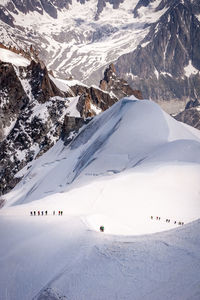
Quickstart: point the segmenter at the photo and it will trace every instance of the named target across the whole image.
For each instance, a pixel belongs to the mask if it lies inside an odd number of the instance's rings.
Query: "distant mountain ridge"
[[[182,1],[177,0],[169,1],[161,1],[156,10],[167,8],[166,12],[160,17],[158,21],[151,25],[149,33],[133,52],[124,55],[119,58],[116,63],[116,68],[119,73],[131,83],[132,87],[142,89],[144,97],[148,97],[155,100],[164,99],[162,100],[181,99],[194,99],[200,97],[200,54],[199,50],[200,38],[200,5],[199,1],[190,1],[186,0]],[[144,3],[148,3],[151,1],[140,1],[138,5],[133,13],[137,16],[139,7]]]
[[[149,23],[155,22],[159,16],[155,10],[155,4],[147,9],[148,10],[147,17],[143,16],[134,18],[134,8],[139,1],[120,0],[74,1],[23,1],[9,0],[0,5],[0,32],[1,42],[7,46],[14,46],[19,49],[29,49],[31,45],[38,51],[40,59],[44,61],[48,69],[52,69],[57,76],[65,78],[72,76],[87,84],[98,84],[102,77],[105,68],[123,54],[131,51],[136,47],[149,31],[146,21]]]
[[[69,7],[73,4],[72,0],[47,0],[49,1],[43,0],[6,0],[2,5],[0,2],[0,18],[6,23],[14,27],[14,19],[12,15],[13,14],[18,14],[18,12],[20,12],[24,14],[27,14],[31,12],[36,12],[42,15],[46,13],[51,17],[55,19],[58,17],[58,12],[63,9],[69,9]],[[106,5],[106,2],[111,4],[115,10],[116,9],[120,6],[118,5],[124,1],[122,0],[98,0],[96,4],[96,12],[95,19],[99,19],[98,18],[100,14],[103,10]],[[88,0],[77,0],[77,2],[82,3],[80,4],[84,5],[86,1],[90,1]]]
[[[141,90],[145,98],[149,98],[153,100],[167,100],[178,99],[186,102],[199,97],[200,93],[200,77],[199,73],[200,65],[199,45],[200,41],[200,6],[199,1],[177,0],[170,1],[166,0],[134,0],[131,4],[128,0],[86,1],[52,0],[47,2],[42,0],[24,1],[9,0],[0,5],[0,35],[4,44],[15,46],[22,49],[29,48],[32,44],[39,53],[40,59],[44,60],[48,68],[52,70],[61,76],[65,75],[77,78],[86,83],[97,84],[102,78],[103,71],[109,63],[114,62],[117,72],[121,78],[125,78],[133,88]],[[38,27],[38,18],[41,22]],[[109,18],[112,13],[112,19]]]

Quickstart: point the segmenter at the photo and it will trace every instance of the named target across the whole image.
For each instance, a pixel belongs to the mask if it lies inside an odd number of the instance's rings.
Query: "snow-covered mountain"
[[[144,96],[158,101],[163,100],[181,99],[186,102],[192,99],[199,98],[200,94],[200,77],[199,73],[200,67],[199,49],[200,37],[200,1],[176,0],[171,1],[152,1],[157,4],[156,11],[164,11],[163,15],[149,27],[149,31],[142,42],[134,50],[129,53],[124,55],[117,60],[116,67],[120,74],[124,78],[128,78],[134,87],[142,90]],[[148,10],[140,6],[146,1],[140,1],[140,5],[134,9],[135,17]],[[151,1],[147,1],[147,5]]]
[[[106,111],[95,117],[88,124],[81,128],[78,134],[67,147],[61,139],[40,158],[30,163],[15,176],[24,177],[9,196],[5,196],[8,201],[7,205],[29,203],[43,198],[52,199],[57,195],[60,200],[53,201],[56,207],[60,201],[65,206],[64,200],[66,196],[75,200],[69,201],[70,211],[75,213],[76,209],[86,211],[93,200],[93,189],[101,189],[103,184],[102,195],[92,209],[97,213],[100,205],[104,206],[108,202],[115,202],[116,213],[111,213],[117,217],[123,213],[122,208],[118,209],[116,203],[123,204],[125,211],[130,209],[132,202],[137,201],[137,211],[131,211],[130,222],[136,222],[138,212],[144,214],[143,219],[147,218],[150,210],[155,208],[156,214],[163,217],[167,214],[171,218],[184,219],[185,222],[198,218],[199,213],[197,209],[199,200],[198,189],[200,155],[200,134],[198,130],[177,121],[161,110],[158,105],[150,101],[140,101],[132,96],[129,98],[125,98],[116,103]],[[193,179],[188,185],[182,184],[188,180],[188,176]],[[170,204],[177,202],[172,213]],[[124,204],[123,194],[128,204]],[[77,201],[82,203],[78,209]],[[185,209],[180,209],[184,202]],[[149,193],[151,196],[151,200],[147,198]],[[73,189],[79,186],[77,192]],[[87,195],[85,199],[80,194]],[[120,182],[125,182],[121,187]],[[178,176],[180,180],[174,180]],[[145,186],[143,192],[141,186]],[[162,191],[162,202],[160,196]],[[112,200],[110,199],[112,193]]]
[[[9,1],[5,4],[0,6],[1,16],[1,26],[0,34],[2,43],[7,45],[10,44],[24,49],[28,47],[32,44],[40,52],[40,58],[44,61],[48,68],[56,71],[58,76],[68,77],[72,75],[80,80],[90,84],[97,84],[102,77],[102,72],[108,64],[118,58],[120,54],[124,54],[132,50],[135,46],[143,37],[147,31],[144,27],[144,19],[134,20],[132,10],[138,1],[135,0],[132,4],[129,0],[123,1],[108,1],[104,2],[95,0],[89,1],[65,1],[54,3],[48,0],[48,6],[50,6],[55,13],[50,13],[46,7],[47,1],[36,1],[19,1]],[[96,70],[98,74],[94,76]]]
[[[200,172],[200,131],[177,121],[164,112],[158,105],[150,101],[139,101],[132,97],[121,99],[104,112],[95,117],[81,129],[71,143],[66,146],[61,139],[41,157],[33,161],[15,176],[24,177],[11,192],[3,197],[4,205],[0,212],[0,294],[0,298],[9,300],[76,299],[106,300],[124,299],[129,300],[136,299],[141,300],[164,299],[171,300],[198,299],[199,295],[198,275],[200,271],[199,262],[199,212],[200,204],[199,200],[200,190],[199,184]],[[98,232],[101,225],[105,227],[104,233]],[[63,211],[63,216],[59,215],[58,211]]]
[[[0,123],[0,194],[7,192],[19,181],[13,176],[29,162],[41,155],[54,145],[55,142],[62,136],[66,144],[70,142],[75,134],[84,123],[89,121],[91,117],[105,110],[119,100],[122,95],[134,95],[141,99],[142,97],[140,91],[135,91],[123,80],[118,78],[112,70],[112,82],[109,81],[109,87],[106,91],[94,86],[89,87],[76,80],[62,80],[49,75],[45,66],[42,62],[31,61],[19,54],[4,48],[0,48],[0,112],[1,116]]]
[[[1,2],[0,9],[0,35],[2,43],[24,49],[28,49],[32,44],[38,52],[40,58],[44,61],[47,67],[63,78],[72,76],[88,84],[97,84],[102,78],[103,70],[112,62],[116,62],[116,67],[121,77],[127,79],[133,88],[141,90],[146,98],[157,100],[175,100],[180,99],[185,102],[199,97],[199,73],[200,67],[198,49],[200,33],[199,21],[200,7],[199,1],[177,0],[170,1],[162,0],[139,0],[129,1],[112,0],[105,1],[97,0],[83,1],[69,0],[57,1],[18,1],[10,0]],[[179,110],[180,103],[176,107],[175,111]]]
[[[119,299],[132,300],[200,300],[199,282],[200,266],[199,210],[200,206],[200,131],[188,125],[199,127],[199,1],[169,0],[104,0],[75,1],[67,0],[0,0],[0,221],[0,300],[115,300]],[[191,98],[184,111],[173,118],[152,101],[143,100],[139,89],[135,90],[124,80],[116,74],[116,68],[119,74],[124,74],[134,87],[140,87],[144,94],[160,100],[182,99],[186,102]],[[99,232],[100,226],[105,226],[104,233]],[[89,87],[85,82],[97,83]],[[84,79],[84,84],[76,79]],[[176,120],[185,121],[187,125]],[[117,60],[116,67],[112,62]]]

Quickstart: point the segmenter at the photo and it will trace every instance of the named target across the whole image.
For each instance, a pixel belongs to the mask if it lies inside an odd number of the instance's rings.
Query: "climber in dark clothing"
[[[104,226],[100,226],[100,231],[103,232],[104,232]]]

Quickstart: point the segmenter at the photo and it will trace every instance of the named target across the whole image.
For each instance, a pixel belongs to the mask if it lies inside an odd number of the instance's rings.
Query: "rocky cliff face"
[[[77,108],[83,117],[90,117],[96,115],[96,111],[99,112],[104,111],[114,104],[114,103],[118,101],[118,98],[113,94],[107,92],[97,87],[89,87],[76,85],[70,88],[76,95],[80,95],[79,106],[78,104]]]
[[[36,100],[37,98],[37,102],[44,103],[49,100],[50,97],[59,96],[63,97],[67,95],[60,91],[56,86],[50,79],[46,68],[43,63],[39,62],[40,63],[37,63],[33,60],[32,59],[30,66],[27,67],[27,73],[25,78],[23,77],[25,79],[29,79],[29,83],[31,87],[31,93]]]
[[[149,33],[134,51],[121,57],[117,60],[116,67],[117,71],[123,78],[127,78],[132,87],[142,90],[144,98],[150,98],[155,100],[160,99],[166,100],[177,99],[193,99],[200,96],[200,56],[199,52],[200,34],[200,24],[199,19],[200,3],[196,1],[177,1],[161,1],[156,9],[158,12],[165,8],[165,13],[161,16],[157,22],[151,25]],[[139,8],[143,5],[148,5],[150,1],[140,1],[134,12],[136,16],[139,12]]]
[[[0,62],[0,117],[0,143],[4,137],[3,128],[10,127],[12,123],[16,121],[20,113],[21,109],[26,105],[28,101],[28,97],[23,89],[21,82],[15,72],[13,65],[6,63]]]
[[[0,164],[0,189],[1,193],[5,193],[17,183],[19,179],[13,176],[30,161],[36,157],[42,154],[50,148],[58,137],[62,129],[62,120],[67,108],[67,103],[65,99],[68,95],[60,91],[50,79],[46,69],[42,64],[32,61],[29,67],[16,67],[9,63],[5,63],[1,62],[0,67],[0,107],[1,119]]]
[[[121,79],[117,76],[116,71],[114,64],[110,64],[108,68],[107,67],[104,73],[104,77],[100,82],[100,88],[103,90],[113,94],[117,99],[120,99],[126,96],[134,95],[135,97],[139,99],[143,99],[141,92],[138,90],[133,90],[127,82],[123,79]]]
[[[188,102],[184,111],[180,113],[175,116],[175,119],[182,122],[194,127],[200,130],[200,101],[196,99],[195,101],[192,100]]]

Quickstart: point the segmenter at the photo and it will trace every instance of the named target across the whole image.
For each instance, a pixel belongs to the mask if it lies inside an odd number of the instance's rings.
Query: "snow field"
[[[22,56],[13,52],[9,50],[0,48],[0,60],[4,62],[11,63],[16,66],[23,66],[25,67],[29,65],[30,63],[30,61]]]
[[[95,300],[161,300],[199,300],[200,294],[199,283],[200,266],[199,209],[200,189],[199,185],[200,171],[200,136],[199,131],[176,121],[166,114],[155,104],[149,101],[136,101],[134,97],[121,100],[104,113],[98,115],[87,125],[82,128],[71,144],[65,147],[61,139],[46,153],[19,172],[17,176],[24,176],[22,180],[9,194],[5,195],[6,205],[0,212],[0,300],[42,300],[46,299]],[[30,211],[48,210],[48,216],[30,216]],[[53,215],[54,211],[63,210],[63,216]],[[106,228],[104,233],[98,231],[101,224]],[[184,222],[184,226],[176,225],[173,221]],[[162,219],[156,220],[156,215]],[[170,218],[170,223],[164,221]]]
[[[14,300],[46,299],[42,297],[48,289],[48,296],[55,300],[62,299],[89,299],[93,300],[124,299],[128,300],[137,299],[153,300],[163,298],[167,300],[193,299],[197,300],[200,294],[198,281],[200,269],[198,262],[200,258],[199,253],[200,242],[199,237],[199,222],[181,227],[177,230],[170,231],[154,235],[131,237],[110,236],[103,233],[96,233],[87,229],[78,217],[64,216],[60,218],[50,216],[44,217],[0,216],[0,235],[2,247],[0,247],[0,299]]]
[[[167,165],[166,166],[158,167],[151,171],[151,167],[142,169],[138,167],[134,173],[130,171],[122,175],[120,174],[99,179],[85,186],[81,186],[66,193],[56,193],[41,200],[35,201],[28,204],[8,208],[3,214],[24,216],[30,214],[30,211],[45,211],[48,206],[49,213],[60,210],[64,210],[64,215],[70,215],[80,217],[89,228],[98,232],[101,225],[105,225],[105,233],[109,234],[126,235],[138,235],[157,232],[170,229],[179,226],[178,222],[188,223],[199,218],[199,194],[200,196],[199,181],[200,167],[193,164],[183,165]],[[157,216],[161,217],[160,221],[154,219]],[[166,223],[166,219],[170,219],[170,223]],[[44,218],[47,216],[41,216],[38,218]],[[155,217],[151,221],[151,216]]]

